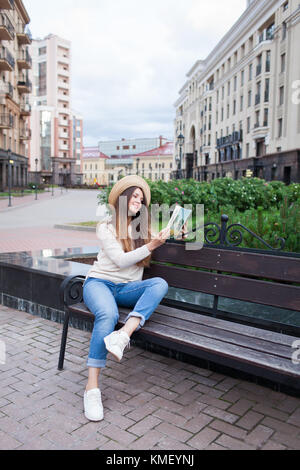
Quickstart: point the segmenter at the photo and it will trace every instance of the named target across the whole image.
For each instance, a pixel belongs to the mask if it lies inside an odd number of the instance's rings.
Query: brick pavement
[[[150,450],[251,449],[300,449],[300,399],[288,396],[251,383],[236,379],[133,347],[126,351],[123,361],[119,363],[111,359],[102,373],[101,385],[105,415],[104,420],[98,423],[89,422],[83,415],[82,398],[87,376],[86,363],[90,334],[70,327],[64,372],[56,370],[62,325],[25,313],[0,306],[0,339],[6,343],[6,365],[0,365],[1,376],[0,391],[0,449],[65,449]]]
[[[25,227],[21,229],[1,229],[0,234],[0,253],[27,251],[34,251],[46,249],[65,248],[69,248],[86,246],[97,247],[98,245],[98,241],[95,232],[90,232],[70,230],[58,229],[51,227]]]

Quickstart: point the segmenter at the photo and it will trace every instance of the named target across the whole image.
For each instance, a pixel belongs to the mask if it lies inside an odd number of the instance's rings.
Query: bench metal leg
[[[65,353],[66,344],[68,331],[69,321],[69,312],[66,308],[64,321],[62,335],[61,340],[61,344],[59,357],[58,366],[58,370],[63,370],[63,368]]]

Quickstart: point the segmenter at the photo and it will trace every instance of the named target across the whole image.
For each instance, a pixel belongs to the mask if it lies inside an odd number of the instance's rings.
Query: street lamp
[[[52,161],[52,196],[54,196],[54,161]]]
[[[35,176],[36,181],[35,196],[35,200],[37,200],[37,189],[38,185],[37,170],[38,162],[38,158],[35,159],[36,173],[36,178]]]
[[[9,200],[8,207],[10,207],[12,206],[11,201],[11,176],[12,178],[11,169],[11,164],[12,166],[14,162],[15,161],[11,159],[11,150],[9,149],[7,150],[8,168],[8,190]]]
[[[178,172],[179,175],[179,170],[181,170],[182,164],[182,148],[184,144],[184,137],[180,132],[180,134],[177,138],[178,146],[179,144],[180,153],[177,166]]]

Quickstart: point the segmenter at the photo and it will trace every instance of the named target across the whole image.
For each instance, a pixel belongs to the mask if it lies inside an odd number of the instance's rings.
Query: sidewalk
[[[257,385],[228,377],[133,347],[127,350],[121,364],[111,359],[102,373],[101,384],[105,416],[103,421],[97,423],[89,422],[83,415],[82,398],[87,376],[86,363],[90,334],[70,327],[64,371],[57,371],[57,365],[62,325],[25,313],[0,306],[0,339],[6,343],[6,365],[0,365],[0,449],[51,449],[104,449],[113,450],[130,449],[151,450],[236,449],[300,449],[300,399],[287,396]]]
[[[60,188],[54,188],[54,194],[52,197],[52,190],[46,191],[42,193],[37,194],[37,202],[35,197],[35,193],[18,197],[11,197],[11,207],[8,207],[9,201],[8,196],[6,199],[2,198],[0,200],[0,211],[9,211],[14,209],[12,208],[26,206],[31,204],[36,203],[39,201],[44,201],[52,198],[52,199],[63,196],[67,193],[65,188],[62,193]]]
[[[69,248],[85,246],[98,247],[98,240],[95,232],[83,232],[81,231],[57,229],[52,227],[38,227],[28,228],[26,227],[21,229],[4,229],[0,231],[0,253],[27,251],[34,251],[46,249],[65,248]]]

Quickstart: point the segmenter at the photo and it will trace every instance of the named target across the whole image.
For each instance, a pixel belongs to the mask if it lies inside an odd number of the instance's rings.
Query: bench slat
[[[216,340],[210,340],[210,339],[200,335],[179,330],[175,330],[174,328],[152,321],[143,327],[144,332],[158,337],[167,339],[175,343],[179,343],[191,350],[197,349],[234,359],[238,359],[239,361],[254,365],[291,376],[300,378],[299,366],[294,365],[291,360],[276,357],[270,354],[258,352],[244,347]]]
[[[230,332],[234,332],[242,335],[254,337],[260,339],[267,340],[276,344],[281,344],[290,347],[291,343],[297,339],[293,336],[279,333],[230,321],[212,317],[208,315],[203,315],[200,313],[189,312],[188,310],[181,310],[174,307],[170,307],[161,304],[157,307],[156,311],[172,317],[180,318],[184,318],[191,322],[194,322]]]
[[[289,347],[287,346],[273,343],[266,340],[258,339],[254,337],[247,336],[237,333],[227,331],[217,328],[207,326],[200,323],[190,322],[184,319],[173,318],[157,313],[156,312],[152,319],[157,323],[163,324],[188,332],[198,334],[202,336],[208,337],[214,340],[218,340],[255,350],[262,353],[266,352],[274,355],[275,356],[282,357],[287,359],[291,359],[292,348],[291,350],[292,342]]]
[[[157,321],[155,315],[146,323],[142,330],[144,333],[161,338],[167,339],[186,346],[190,350],[202,350],[227,357],[228,358],[237,359],[248,364],[255,364],[263,368],[300,378],[300,370],[299,366],[293,364],[291,360],[265,351],[260,351],[250,348],[250,336],[248,347],[240,344],[236,344],[218,339],[205,336],[205,335],[185,330],[187,321],[183,319],[181,323],[183,329],[174,326],[173,318],[167,314],[163,320],[157,314]],[[70,306],[70,311],[74,313],[80,313],[90,318],[94,317],[82,303]],[[119,323],[123,324],[130,309],[119,307],[120,318]],[[257,339],[253,337],[254,341],[253,345],[257,344]],[[219,328],[222,321],[224,320],[218,320]],[[201,317],[205,317],[198,314],[193,314]],[[177,324],[180,323],[176,317]],[[189,312],[190,315],[194,312]],[[160,305],[159,308],[164,307]]]
[[[216,274],[171,266],[154,264],[144,273],[144,278],[149,278],[158,276],[163,278],[173,287],[182,288],[205,293],[247,301],[268,305],[276,307],[300,311],[300,287],[246,278],[220,274]]]
[[[227,250],[209,247],[204,247],[200,250],[187,250],[184,244],[167,243],[160,247],[153,252],[152,259],[159,262],[168,262],[213,270],[229,272],[284,281],[295,282],[299,282],[300,258],[279,256],[270,254],[254,253],[245,252],[234,250]]]

